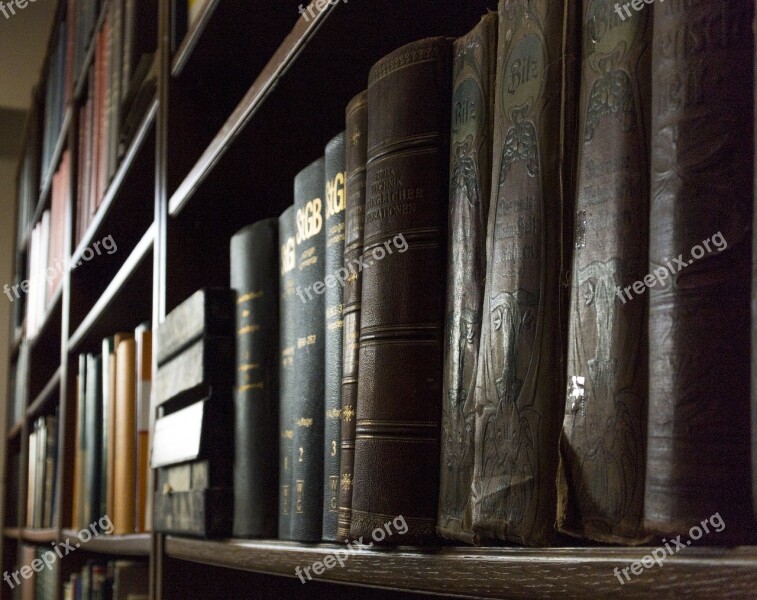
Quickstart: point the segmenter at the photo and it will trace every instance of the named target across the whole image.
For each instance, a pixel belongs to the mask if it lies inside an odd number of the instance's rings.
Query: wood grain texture
[[[423,551],[403,547],[389,550],[360,550],[351,555],[344,567],[328,570],[317,580],[380,588],[473,598],[575,598],[586,599],[615,598],[620,594],[624,598],[672,598],[684,593],[689,598],[753,598],[757,585],[757,551],[754,547],[720,548],[688,548],[666,560],[662,566],[644,570],[629,583],[620,584],[613,570],[626,567],[650,553],[653,548],[566,548],[544,549],[509,548],[440,548]],[[325,544],[304,546],[293,543],[270,541],[244,541],[212,542],[169,537],[165,541],[166,555],[173,558],[248,571],[295,577],[295,568],[313,565],[341,546]]]

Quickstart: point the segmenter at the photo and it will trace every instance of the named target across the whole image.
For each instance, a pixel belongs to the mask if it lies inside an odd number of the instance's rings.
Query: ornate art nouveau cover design
[[[564,354],[566,305],[560,284],[563,217],[571,211],[563,195],[561,164],[571,164],[561,139],[573,139],[564,130],[564,100],[571,92],[571,61],[563,61],[572,15],[572,2],[504,0],[500,3],[499,51],[497,72],[493,183],[487,238],[487,276],[482,322],[482,338],[477,377],[474,481],[472,485],[473,529],[477,534],[533,545],[548,543],[554,531],[559,430],[562,419],[561,385],[561,358]]]
[[[491,184],[491,163],[494,93],[497,44],[497,15],[491,12],[469,34],[457,40],[453,47],[453,86],[450,161],[450,193],[448,242],[444,388],[442,418],[440,498],[437,532],[444,537],[472,542],[470,488],[473,473],[475,412],[474,408],[475,375],[480,338],[481,316],[485,277],[486,225]]]
[[[649,105],[651,10],[635,11],[623,21],[613,9],[614,0],[584,0],[581,115],[570,319],[569,323],[566,403],[561,446],[561,479],[557,526],[566,533],[612,543],[644,542],[643,519],[647,385],[647,298],[622,296],[618,290],[643,279],[647,272],[649,167],[647,136]]]

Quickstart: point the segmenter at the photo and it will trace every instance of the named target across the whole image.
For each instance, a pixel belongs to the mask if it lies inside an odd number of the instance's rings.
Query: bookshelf
[[[300,18],[295,3],[233,0],[207,0],[193,24],[186,25],[186,8],[180,0],[158,0],[157,87],[80,242],[75,243],[73,206],[65,216],[65,254],[76,268],[66,270],[59,291],[49,300],[37,337],[25,341],[23,324],[18,322],[10,345],[12,367],[28,352],[21,419],[6,419],[6,480],[17,479],[15,507],[5,498],[2,559],[6,570],[20,560],[23,544],[47,545],[66,540],[81,544],[57,573],[57,599],[62,597],[62,582],[91,556],[140,557],[150,562],[152,598],[247,598],[253,588],[259,597],[404,598],[428,594],[451,597],[530,598],[670,597],[680,594],[698,598],[745,597],[757,590],[757,547],[697,547],[670,558],[662,568],[650,569],[622,588],[612,572],[642,558],[652,549],[589,546],[546,549],[443,547],[358,551],[343,567],[329,570],[315,581],[302,586],[294,569],[322,559],[338,546],[245,540],[210,541],[146,534],[96,537],[85,543],[71,526],[76,410],[77,354],[96,351],[104,337],[151,319],[154,331],[169,311],[198,288],[228,284],[230,236],[247,223],[278,214],[291,203],[291,182],[297,171],[321,153],[326,140],[343,127],[344,106],[364,86],[372,63],[405,42],[431,35],[458,36],[470,29],[487,9],[495,9],[495,0],[444,0],[313,2],[315,18]],[[26,527],[28,438],[36,418],[59,410],[55,526],[36,529]],[[23,270],[33,227],[50,204],[52,178],[66,148],[72,152],[75,166],[79,117],[72,105],[66,107],[48,172],[37,182],[28,228],[18,233],[17,268]],[[78,106],[86,91],[86,70],[96,59],[94,36],[83,57],[83,74],[72,83],[74,103]],[[81,260],[91,243],[113,234],[119,250],[87,262]],[[27,136],[41,136],[33,122],[45,95],[38,89]],[[105,11],[112,0],[103,0],[94,31],[103,27]],[[56,23],[65,15],[65,2],[60,2]],[[2,598],[12,593],[3,585]]]

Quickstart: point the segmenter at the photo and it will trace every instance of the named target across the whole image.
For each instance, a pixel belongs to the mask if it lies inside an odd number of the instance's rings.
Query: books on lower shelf
[[[71,574],[68,580],[63,583],[63,600],[147,600],[149,593],[149,580],[148,563],[144,561],[112,560],[108,561],[88,561],[81,571]],[[49,598],[54,596],[43,596]]]
[[[26,511],[26,527],[38,529],[55,527],[57,525],[55,517],[57,504],[56,493],[56,484],[58,476],[58,416],[55,414],[38,417],[34,422],[29,438],[28,449]]]
[[[128,332],[117,334],[103,342],[101,354],[83,354],[79,356],[79,369],[77,381],[76,444],[73,493],[72,522],[76,528],[85,528],[100,517],[109,516],[114,525],[114,535],[147,532],[150,524],[146,514],[150,501],[148,490],[147,444],[146,415],[151,391],[151,375],[148,367],[152,354],[151,333],[148,325],[140,325],[134,334]]]

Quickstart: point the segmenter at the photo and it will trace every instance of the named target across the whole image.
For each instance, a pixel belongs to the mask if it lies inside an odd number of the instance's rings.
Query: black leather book
[[[361,291],[362,279],[360,271],[353,265],[362,256],[366,185],[367,125],[367,91],[363,91],[350,101],[346,109],[346,177],[345,240],[344,267],[351,271],[344,286],[343,301],[343,356],[341,414],[340,493],[337,540],[346,540],[350,535],[355,437],[355,413],[357,402]]]
[[[185,349],[202,336],[223,336],[232,337],[235,325],[234,294],[232,290],[224,288],[211,288],[198,291],[184,301],[169,314],[161,325],[158,332],[158,365],[162,365]]]
[[[204,337],[198,340],[176,357],[158,368],[154,386],[154,401],[158,406],[177,397],[191,394],[200,395],[207,393],[207,389],[211,388],[218,392],[231,392],[235,383],[234,368],[235,345],[233,338],[229,337]]]
[[[234,504],[233,536],[238,537],[273,537],[276,531],[277,497],[277,483],[278,479],[276,441],[278,406],[277,364],[278,358],[278,219],[265,219],[243,229],[232,237],[230,250],[231,286],[237,293],[235,419]]]
[[[341,401],[343,306],[342,284],[349,274],[343,268],[345,235],[345,133],[341,132],[328,143],[325,150],[325,278],[325,323],[324,426],[323,527],[322,538],[327,541],[337,541],[341,444]]]
[[[294,335],[294,317],[299,301],[295,292],[295,229],[294,206],[290,206],[278,219],[279,259],[279,438],[279,488],[278,535],[280,539],[291,539],[291,496],[292,480],[293,432],[294,373],[294,351],[296,341]]]
[[[325,246],[324,159],[320,158],[300,172],[294,180],[295,213],[295,276],[296,292],[294,316],[294,336],[295,342],[294,369],[293,428],[294,434],[291,538],[295,540],[309,542],[321,541],[322,536],[324,407],[324,338]]]

